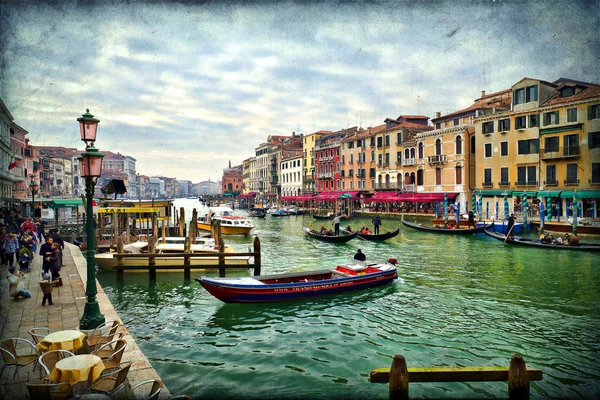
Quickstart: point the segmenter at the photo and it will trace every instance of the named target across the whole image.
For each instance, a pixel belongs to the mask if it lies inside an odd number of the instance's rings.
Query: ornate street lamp
[[[32,196],[32,203],[31,210],[32,222],[35,218],[35,194],[37,194],[39,186],[37,182],[36,175],[31,175],[30,178],[30,188]]]
[[[83,315],[80,320],[80,328],[87,330],[94,329],[106,321],[100,310],[99,305],[96,299],[97,291],[96,282],[95,242],[93,208],[93,201],[94,189],[102,171],[102,159],[105,155],[99,152],[94,146],[99,120],[94,118],[87,109],[85,114],[81,117],[77,119],[80,125],[81,140],[86,143],[85,153],[82,153],[79,159],[81,175],[85,180],[86,184],[86,242],[87,246],[86,253],[87,265],[86,302]]]

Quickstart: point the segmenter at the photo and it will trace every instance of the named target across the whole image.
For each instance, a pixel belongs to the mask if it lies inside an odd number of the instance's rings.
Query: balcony
[[[416,165],[416,158],[409,158],[411,159],[406,159],[402,160],[402,166],[412,166]]]
[[[446,163],[446,155],[442,155],[444,154],[440,155],[428,156],[428,163],[434,165],[438,164],[442,164]]]
[[[510,182],[508,181],[501,181],[498,183],[499,187],[508,187],[510,186]]]
[[[515,182],[515,186],[528,186],[537,187],[538,185],[538,181],[524,180],[518,180]]]
[[[390,182],[388,183],[375,183],[375,185],[374,189],[378,190],[393,189],[395,189],[394,190],[399,188],[399,184],[395,182]]]
[[[541,149],[541,160],[564,159],[576,159],[580,157],[580,146],[576,145],[575,146],[559,147],[552,147]]]
[[[555,179],[551,180],[544,181],[544,184],[547,186],[558,186],[558,181]]]
[[[326,172],[328,173],[321,173],[317,174],[318,179],[333,179],[333,176],[334,174],[330,172]]]
[[[569,186],[574,186],[579,185],[580,182],[579,179],[566,179],[568,180],[564,180],[564,185]]]
[[[482,185],[482,187],[493,187],[493,182],[483,182]]]

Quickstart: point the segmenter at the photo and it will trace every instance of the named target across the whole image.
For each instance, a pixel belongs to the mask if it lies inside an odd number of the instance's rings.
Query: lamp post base
[[[104,315],[101,314],[98,302],[94,301],[90,302],[86,302],[83,315],[80,320],[80,329],[87,330],[94,329],[100,325],[105,322]]]

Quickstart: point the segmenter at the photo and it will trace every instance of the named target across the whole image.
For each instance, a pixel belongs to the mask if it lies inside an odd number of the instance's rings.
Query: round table
[[[53,332],[43,338],[37,345],[42,351],[46,352],[52,350],[64,350],[75,351],[82,347],[85,334],[77,330],[64,330]]]
[[[57,362],[49,377],[49,381],[64,382],[68,382],[73,385],[79,382],[88,381],[91,373],[91,381],[95,381],[100,375],[104,369],[104,365],[100,357],[93,355],[85,354],[83,355],[78,355],[65,358]]]

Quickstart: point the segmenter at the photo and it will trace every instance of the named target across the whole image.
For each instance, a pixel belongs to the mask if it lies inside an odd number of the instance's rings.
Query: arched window
[[[470,142],[470,152],[471,154],[475,154],[475,146],[476,142],[475,140],[475,136],[472,136]]]
[[[385,179],[386,186],[389,187],[390,183],[390,178],[389,174],[386,174]]]
[[[455,140],[455,148],[456,154],[462,154],[462,138],[461,136],[457,136]]]
[[[418,171],[417,169],[417,185],[419,186],[423,186],[424,177],[424,173],[423,169],[419,169]]]
[[[418,158],[421,159],[424,157],[424,146],[422,142],[421,141],[418,145]]]
[[[410,184],[410,176],[408,172],[406,174],[405,172],[404,183],[406,184]]]
[[[410,184],[415,184],[416,178],[416,176],[414,172],[412,172],[410,176]]]
[[[436,185],[441,185],[442,183],[442,172],[441,168],[437,167],[435,173],[436,171]]]
[[[406,148],[408,149],[405,149],[405,159],[407,159],[411,158],[410,155],[410,149]]]
[[[412,148],[410,150],[410,158],[413,158],[414,160],[415,156],[415,150],[416,149]]]
[[[441,155],[442,153],[442,143],[441,139],[437,139],[435,143],[435,154],[437,155]]]
[[[458,165],[457,165],[455,169],[455,180],[456,184],[462,184],[462,166]]]

